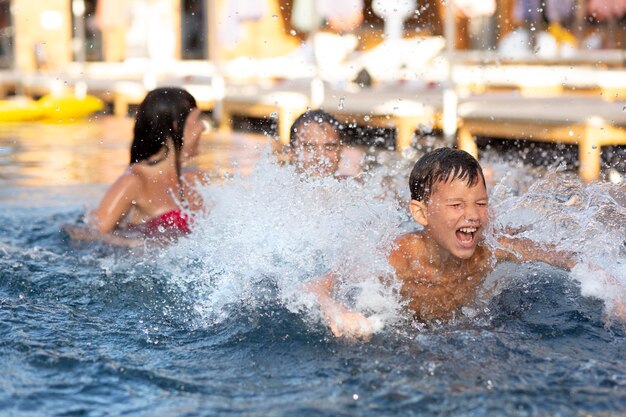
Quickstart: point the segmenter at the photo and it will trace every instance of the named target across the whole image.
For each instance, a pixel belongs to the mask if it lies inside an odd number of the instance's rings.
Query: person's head
[[[297,118],[291,126],[290,137],[290,146],[293,159],[298,169],[310,174],[323,176],[332,175],[337,171],[341,154],[342,134],[342,127],[338,120],[328,113],[321,110],[308,110]]]
[[[409,178],[411,197],[409,208],[414,219],[423,226],[426,236],[431,239],[445,252],[462,259],[471,258],[483,231],[488,224],[488,197],[482,168],[476,159],[464,151],[448,148],[441,148],[426,154],[416,162]]]
[[[199,115],[194,97],[184,89],[172,87],[154,89],[148,93],[140,105],[135,120],[133,141],[131,147],[131,155],[130,162],[134,163],[146,160],[160,151],[171,141],[178,161],[183,145],[184,140],[196,141],[202,131],[201,127],[191,128],[190,114]],[[201,126],[198,119],[197,124]],[[184,138],[186,132],[188,137]],[[195,136],[193,135],[200,129]]]

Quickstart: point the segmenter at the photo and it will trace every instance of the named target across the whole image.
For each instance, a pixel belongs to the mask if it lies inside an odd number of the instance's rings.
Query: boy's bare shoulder
[[[411,232],[405,233],[399,236],[394,240],[393,251],[405,251],[413,249],[422,245],[423,243],[423,239],[421,231],[413,231]]]
[[[423,239],[420,231],[414,231],[401,235],[395,239],[392,249],[389,255],[389,262],[396,268],[400,266],[408,267],[415,259],[421,251],[420,250],[423,246]]]
[[[394,241],[396,245],[409,245],[419,243],[422,239],[422,230],[417,230],[409,232],[399,235]]]

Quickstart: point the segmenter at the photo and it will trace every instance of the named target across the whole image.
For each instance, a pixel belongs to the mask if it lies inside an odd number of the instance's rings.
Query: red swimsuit
[[[190,220],[188,215],[184,213],[179,209],[166,212],[149,220],[145,224],[145,231],[147,235],[152,236],[168,235],[169,236],[179,236],[187,234],[191,232],[190,225]]]

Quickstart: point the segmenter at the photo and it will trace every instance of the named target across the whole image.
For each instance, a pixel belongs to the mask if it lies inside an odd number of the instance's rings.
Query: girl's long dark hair
[[[192,109],[196,107],[196,102],[193,96],[184,89],[173,87],[157,88],[149,92],[140,105],[135,120],[133,141],[131,147],[130,163],[136,163],[147,159],[161,150],[166,144],[168,138],[172,138],[177,164],[179,170],[179,157],[183,142],[184,123]]]

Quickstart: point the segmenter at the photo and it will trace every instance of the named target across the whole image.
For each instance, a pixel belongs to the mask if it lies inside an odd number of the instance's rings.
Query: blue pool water
[[[365,266],[362,275],[385,272],[377,243],[389,241],[398,230],[409,227],[402,207],[366,184],[303,181],[285,168],[263,163],[251,176],[234,178],[204,191],[217,204],[213,213],[199,221],[199,230],[172,247],[138,253],[103,245],[69,242],[60,225],[75,222],[85,208],[100,197],[103,185],[31,186],[6,185],[0,192],[0,415],[103,416],[107,415],[396,416],[605,416],[626,413],[626,327],[606,316],[604,305],[616,291],[602,283],[592,289],[593,277],[578,276],[541,264],[501,265],[490,279],[501,283],[496,295],[465,316],[448,323],[422,325],[409,321],[392,289],[379,288],[366,279],[360,293],[349,287],[344,294],[357,305],[384,318],[385,327],[365,343],[333,340],[296,284],[334,265],[340,257]],[[606,205],[597,197],[610,195],[603,187],[563,191],[559,182],[544,183],[521,196],[495,189],[494,206],[504,224],[529,226],[530,236],[576,246],[583,237],[587,242],[586,257],[598,260],[624,281],[623,206],[607,197]],[[599,218],[600,209],[612,211],[613,216]],[[546,203],[544,212],[536,209],[537,200]]]

